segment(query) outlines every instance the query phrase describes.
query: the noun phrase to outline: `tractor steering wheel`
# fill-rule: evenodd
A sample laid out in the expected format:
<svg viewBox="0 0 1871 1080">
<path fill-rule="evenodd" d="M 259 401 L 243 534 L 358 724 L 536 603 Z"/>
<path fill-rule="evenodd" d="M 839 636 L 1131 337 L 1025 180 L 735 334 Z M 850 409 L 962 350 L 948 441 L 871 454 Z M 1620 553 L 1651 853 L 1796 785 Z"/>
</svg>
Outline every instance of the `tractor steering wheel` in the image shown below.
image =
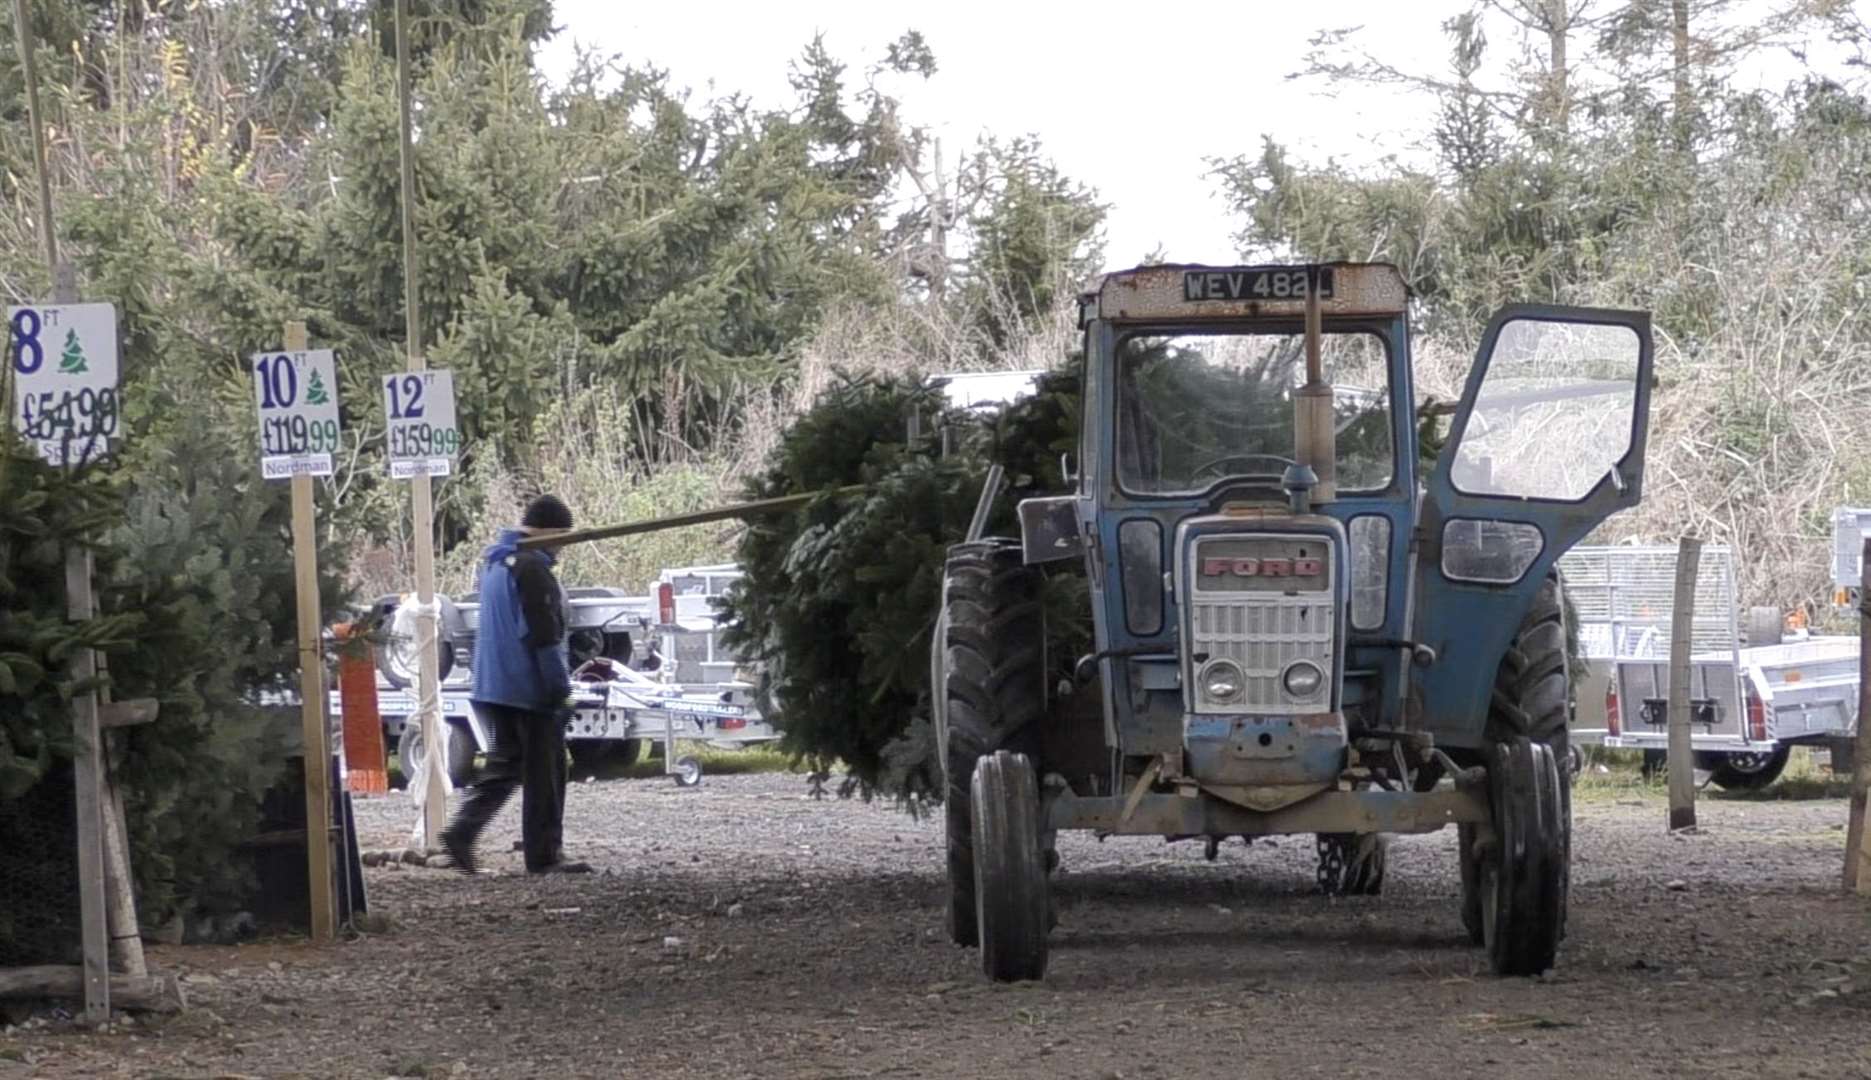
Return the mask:
<svg viewBox="0 0 1871 1080">
<path fill-rule="evenodd" d="M 1278 462 L 1285 466 L 1293 466 L 1299 464 L 1292 459 L 1275 454 L 1265 453 L 1232 453 L 1213 458 L 1196 468 L 1190 475 L 1190 480 L 1197 480 L 1212 470 L 1218 478 L 1226 474 L 1219 468 L 1231 462 L 1259 460 L 1270 460 Z"/>
</svg>

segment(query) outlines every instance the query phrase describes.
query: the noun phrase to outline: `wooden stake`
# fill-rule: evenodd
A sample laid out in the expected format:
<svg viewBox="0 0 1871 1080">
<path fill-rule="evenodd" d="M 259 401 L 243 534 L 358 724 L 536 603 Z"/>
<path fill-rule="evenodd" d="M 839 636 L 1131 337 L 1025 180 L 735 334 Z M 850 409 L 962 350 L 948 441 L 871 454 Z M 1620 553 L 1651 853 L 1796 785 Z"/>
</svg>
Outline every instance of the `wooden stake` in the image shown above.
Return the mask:
<svg viewBox="0 0 1871 1080">
<path fill-rule="evenodd" d="M 1690 680 L 1696 588 L 1702 542 L 1696 537 L 1685 537 L 1680 540 L 1676 568 L 1668 691 L 1668 756 L 1669 804 L 1668 827 L 1671 831 L 1694 827 L 1696 823 L 1694 781 L 1692 767 Z"/>
<path fill-rule="evenodd" d="M 446 818 L 444 762 L 439 695 L 439 663 L 435 611 L 433 513 L 431 479 L 426 473 L 411 479 L 417 589 L 420 612 L 416 625 L 419 645 L 418 714 L 425 750 L 426 787 L 422 818 L 424 844 L 436 846 Z M 410 61 L 408 47 L 408 0 L 397 0 L 395 11 L 397 66 L 401 120 L 400 162 L 404 260 L 407 369 L 418 372 L 427 368 L 422 346 L 419 298 L 420 267 L 416 234 Z"/>
<path fill-rule="evenodd" d="M 313 476 L 297 472 L 290 478 L 291 514 L 297 605 L 297 637 L 299 661 L 310 923 L 311 939 L 317 943 L 334 940 L 336 929 L 336 902 L 331 852 L 329 731 L 322 648 L 320 599 L 317 572 L 316 529 Z M 283 344 L 287 352 L 303 352 L 309 347 L 306 324 L 295 320 L 284 325 Z"/>
<path fill-rule="evenodd" d="M 1847 844 L 1844 877 L 1846 890 L 1871 895 L 1871 874 L 1864 869 L 1871 864 L 1871 831 L 1866 828 L 1867 805 L 1871 802 L 1871 538 L 1867 538 L 1862 549 L 1861 582 L 1859 605 L 1860 617 L 1859 694 L 1857 717 L 1856 750 L 1848 818 Z"/>
<path fill-rule="evenodd" d="M 73 698 L 74 766 L 77 811 L 77 852 L 84 969 L 85 1019 L 93 1023 L 107 1022 L 110 1016 L 109 948 L 106 907 L 106 878 L 103 854 L 103 782 L 101 733 L 96 692 L 91 689 Z M 94 618 L 93 561 L 89 549 L 72 547 L 66 553 L 66 580 L 69 619 L 76 624 Z M 96 653 L 88 648 L 73 653 L 72 679 L 84 683 L 96 678 Z"/>
<path fill-rule="evenodd" d="M 80 996 L 84 974 L 80 968 L 54 965 L 45 965 L 0 970 L 0 999 L 70 998 Z M 187 1007 L 186 995 L 177 977 L 172 974 L 154 975 L 114 975 L 107 980 L 112 994 L 121 1008 L 164 1013 L 180 1012 Z"/>
<path fill-rule="evenodd" d="M 115 764 L 107 761 L 103 794 L 103 851 L 106 885 L 107 928 L 110 940 L 111 966 L 116 973 L 137 976 L 147 975 L 147 969 L 136 910 L 127 835 L 127 826 L 121 790 L 114 780 Z M 107 746 L 110 742 L 107 732 L 104 737 Z"/>
</svg>

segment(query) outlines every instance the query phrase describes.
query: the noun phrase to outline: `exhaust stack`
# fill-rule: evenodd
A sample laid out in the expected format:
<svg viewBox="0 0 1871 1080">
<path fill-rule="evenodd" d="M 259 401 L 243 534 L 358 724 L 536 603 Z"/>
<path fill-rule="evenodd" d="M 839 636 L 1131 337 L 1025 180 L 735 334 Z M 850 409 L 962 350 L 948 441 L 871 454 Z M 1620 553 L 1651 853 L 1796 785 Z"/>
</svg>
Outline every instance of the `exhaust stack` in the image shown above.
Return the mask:
<svg viewBox="0 0 1871 1080">
<path fill-rule="evenodd" d="M 1323 375 L 1321 348 L 1322 342 L 1319 269 L 1308 267 L 1305 318 L 1306 382 L 1294 392 L 1296 460 L 1312 469 L 1318 480 L 1310 496 L 1315 503 L 1335 500 L 1336 431 L 1333 390 Z"/>
</svg>

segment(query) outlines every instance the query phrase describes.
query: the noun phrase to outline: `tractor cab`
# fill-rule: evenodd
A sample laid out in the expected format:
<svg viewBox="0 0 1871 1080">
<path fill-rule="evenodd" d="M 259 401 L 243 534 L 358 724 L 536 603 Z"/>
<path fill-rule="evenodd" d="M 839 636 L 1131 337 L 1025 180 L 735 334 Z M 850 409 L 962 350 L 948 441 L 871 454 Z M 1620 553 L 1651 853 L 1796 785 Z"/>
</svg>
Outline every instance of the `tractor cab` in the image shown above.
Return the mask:
<svg viewBox="0 0 1871 1080">
<path fill-rule="evenodd" d="M 1206 839 L 1312 831 L 1320 836 L 1321 884 L 1329 891 L 1375 892 L 1382 885 L 1382 833 L 1462 829 L 1465 923 L 1504 973 L 1549 967 L 1561 928 L 1570 803 L 1563 762 L 1570 697 L 1557 557 L 1610 514 L 1639 500 L 1652 354 L 1646 314 L 1519 304 L 1490 321 L 1457 403 L 1419 402 L 1408 332 L 1408 288 L 1389 264 L 1344 264 L 1272 267 L 1153 266 L 1112 274 L 1080 304 L 1086 364 L 1076 492 L 1020 503 L 1021 538 L 973 541 L 950 550 L 936 649 L 937 729 L 948 777 L 952 928 L 997 977 L 1024 977 L 1044 961 L 1044 933 L 1018 930 L 1047 881 L 1016 873 L 1031 831 L 1039 866 L 1051 866 L 1050 836 L 1059 827 Z M 1037 597 L 1042 564 L 1080 558 L 1089 580 L 1095 643 L 1070 686 L 1048 686 Z M 993 836 L 993 890 L 980 881 L 981 826 Z M 1440 446 L 1418 442 L 1446 419 Z M 1025 900 L 993 896 L 1004 884 Z"/>
</svg>

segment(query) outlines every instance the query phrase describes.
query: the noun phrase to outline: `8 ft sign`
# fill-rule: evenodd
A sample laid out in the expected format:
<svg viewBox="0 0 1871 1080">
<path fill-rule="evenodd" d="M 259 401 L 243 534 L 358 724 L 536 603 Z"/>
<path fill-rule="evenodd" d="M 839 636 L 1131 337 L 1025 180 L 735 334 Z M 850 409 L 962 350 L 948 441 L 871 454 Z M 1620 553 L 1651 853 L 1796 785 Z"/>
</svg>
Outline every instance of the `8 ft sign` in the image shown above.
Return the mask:
<svg viewBox="0 0 1871 1080">
<path fill-rule="evenodd" d="M 115 305 L 94 303 L 14 307 L 8 309 L 11 366 L 15 384 L 14 424 L 23 435 L 36 444 L 42 457 L 54 463 L 98 455 L 119 430 L 120 412 L 117 390 L 119 363 Z"/>
</svg>

